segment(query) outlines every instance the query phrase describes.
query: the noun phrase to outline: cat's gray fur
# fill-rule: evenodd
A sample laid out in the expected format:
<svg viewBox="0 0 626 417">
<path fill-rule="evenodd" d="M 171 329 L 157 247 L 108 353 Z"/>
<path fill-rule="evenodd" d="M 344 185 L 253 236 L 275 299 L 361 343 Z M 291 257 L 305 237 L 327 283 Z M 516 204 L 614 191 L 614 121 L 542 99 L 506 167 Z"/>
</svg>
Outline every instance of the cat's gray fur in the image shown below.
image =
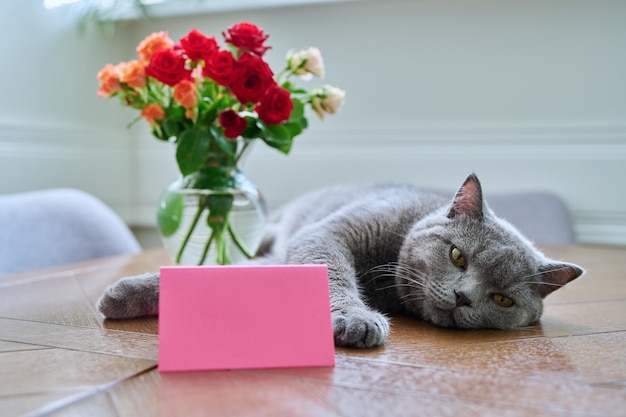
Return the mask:
<svg viewBox="0 0 626 417">
<path fill-rule="evenodd" d="M 265 236 L 256 262 L 280 264 L 328 264 L 332 317 L 336 344 L 342 346 L 371 347 L 383 344 L 390 330 L 387 314 L 407 314 L 445 327 L 514 329 L 524 327 L 540 319 L 544 297 L 582 274 L 584 270 L 577 265 L 549 260 L 512 226 L 495 215 L 483 200 L 480 184 L 476 176 L 470 174 L 452 200 L 442 195 L 422 191 L 411 186 L 394 185 L 340 186 L 323 189 L 304 196 L 287 205 L 274 217 Z M 158 314 L 158 273 L 123 279 L 106 289 L 97 306 L 106 317 L 116 319 Z M 461 254 L 466 265 L 455 264 L 451 258 L 452 249 L 456 247 L 455 255 Z M 500 301 L 514 301 L 506 307 L 496 303 L 495 296 Z"/>
</svg>

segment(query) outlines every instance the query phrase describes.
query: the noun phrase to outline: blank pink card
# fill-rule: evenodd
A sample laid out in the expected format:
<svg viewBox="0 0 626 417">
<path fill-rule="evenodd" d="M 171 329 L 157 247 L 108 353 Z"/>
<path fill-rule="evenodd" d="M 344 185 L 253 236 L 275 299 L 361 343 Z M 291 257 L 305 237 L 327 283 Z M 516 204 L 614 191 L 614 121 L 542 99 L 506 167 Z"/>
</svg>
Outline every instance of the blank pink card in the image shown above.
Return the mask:
<svg viewBox="0 0 626 417">
<path fill-rule="evenodd" d="M 334 344 L 329 300 L 328 274 L 326 265 L 245 266 L 162 267 L 160 278 L 159 321 L 159 371 L 177 371 L 334 366 Z"/>
</svg>

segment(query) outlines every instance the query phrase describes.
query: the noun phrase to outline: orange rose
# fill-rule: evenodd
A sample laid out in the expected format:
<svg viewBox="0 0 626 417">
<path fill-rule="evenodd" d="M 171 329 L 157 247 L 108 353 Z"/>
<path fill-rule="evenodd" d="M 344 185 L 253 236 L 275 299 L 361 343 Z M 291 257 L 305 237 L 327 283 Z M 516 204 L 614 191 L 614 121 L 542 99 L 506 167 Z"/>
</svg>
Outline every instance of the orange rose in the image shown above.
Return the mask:
<svg viewBox="0 0 626 417">
<path fill-rule="evenodd" d="M 146 79 L 145 68 L 143 64 L 138 61 L 131 61 L 122 63 L 117 66 L 119 74 L 119 81 L 126 84 L 131 87 L 136 88 L 141 88 L 145 87 L 146 83 Z"/>
<path fill-rule="evenodd" d="M 142 62 L 146 63 L 150 62 L 152 55 L 156 52 L 160 50 L 168 49 L 174 46 L 173 40 L 168 36 L 168 32 L 161 31 L 159 32 L 155 32 L 149 35 L 137 46 L 136 50 L 139 57 Z"/>
<path fill-rule="evenodd" d="M 160 105 L 156 103 L 153 103 L 146 106 L 141 112 L 141 116 L 145 118 L 148 123 L 153 126 L 157 124 L 156 121 L 159 121 L 165 118 L 165 114 L 163 110 Z"/>
<path fill-rule="evenodd" d="M 119 75 L 116 67 L 109 63 L 101 70 L 97 73 L 97 78 L 101 83 L 97 93 L 99 97 L 105 97 L 122 90 L 119 84 Z"/>
<path fill-rule="evenodd" d="M 173 94 L 174 99 L 187 109 L 193 108 L 197 105 L 198 101 L 198 97 L 196 89 L 194 83 L 190 81 L 186 80 L 182 80 L 176 85 L 174 89 Z"/>
<path fill-rule="evenodd" d="M 185 114 L 186 118 L 189 119 L 193 119 L 195 115 L 195 108 L 188 108 L 190 109 L 186 109 Z"/>
</svg>

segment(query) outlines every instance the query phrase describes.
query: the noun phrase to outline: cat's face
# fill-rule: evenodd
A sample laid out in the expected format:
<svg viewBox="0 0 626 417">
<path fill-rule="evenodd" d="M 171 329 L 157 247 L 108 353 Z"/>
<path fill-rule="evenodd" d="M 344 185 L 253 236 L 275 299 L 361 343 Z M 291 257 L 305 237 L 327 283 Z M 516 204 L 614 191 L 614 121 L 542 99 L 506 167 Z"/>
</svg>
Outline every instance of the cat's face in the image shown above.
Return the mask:
<svg viewBox="0 0 626 417">
<path fill-rule="evenodd" d="M 543 297 L 582 274 L 583 270 L 575 265 L 555 262 L 546 258 L 510 225 L 497 217 L 484 205 L 478 179 L 474 176 L 469 176 L 449 207 L 420 221 L 408 234 L 400 254 L 396 278 L 398 292 L 408 310 L 435 324 L 446 327 L 511 329 L 526 326 L 538 320 L 542 313 Z"/>
</svg>

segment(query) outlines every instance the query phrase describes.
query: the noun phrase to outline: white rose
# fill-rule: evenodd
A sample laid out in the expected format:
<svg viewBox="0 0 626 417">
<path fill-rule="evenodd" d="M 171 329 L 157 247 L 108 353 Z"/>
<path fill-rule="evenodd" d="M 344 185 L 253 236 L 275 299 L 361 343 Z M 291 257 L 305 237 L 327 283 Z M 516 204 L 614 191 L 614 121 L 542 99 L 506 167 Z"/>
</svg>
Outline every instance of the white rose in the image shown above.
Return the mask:
<svg viewBox="0 0 626 417">
<path fill-rule="evenodd" d="M 324 75 L 324 65 L 320 50 L 316 47 L 308 47 L 310 48 L 300 50 L 295 52 L 290 52 L 287 59 L 290 71 L 294 74 L 306 78 L 312 78 L 312 75 L 323 77 Z"/>
<path fill-rule="evenodd" d="M 312 92 L 311 103 L 313 109 L 322 120 L 324 120 L 325 113 L 332 114 L 336 113 L 343 105 L 345 101 L 345 91 L 339 88 L 332 86 L 325 86 Z"/>
<path fill-rule="evenodd" d="M 323 121 L 325 116 L 325 114 L 322 105 L 322 98 L 318 96 L 313 96 L 311 99 L 311 104 L 313 109 L 321 120 Z"/>
</svg>

